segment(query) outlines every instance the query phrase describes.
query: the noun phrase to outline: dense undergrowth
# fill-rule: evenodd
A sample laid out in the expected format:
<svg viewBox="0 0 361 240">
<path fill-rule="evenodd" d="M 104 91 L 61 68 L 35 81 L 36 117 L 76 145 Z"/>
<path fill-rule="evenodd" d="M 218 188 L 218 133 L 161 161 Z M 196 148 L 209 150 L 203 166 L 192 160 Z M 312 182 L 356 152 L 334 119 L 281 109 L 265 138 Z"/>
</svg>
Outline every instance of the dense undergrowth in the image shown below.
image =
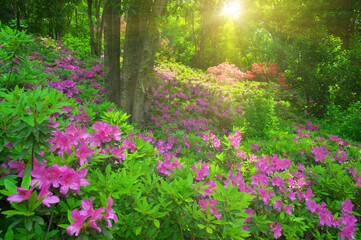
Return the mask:
<svg viewBox="0 0 361 240">
<path fill-rule="evenodd" d="M 114 105 L 103 100 L 103 85 L 102 62 L 95 59 L 79 59 L 76 53 L 47 38 L 35 38 L 3 28 L 1 35 L 1 74 L 0 133 L 1 177 L 0 182 L 1 220 L 0 239 L 72 239 L 76 236 L 81 239 L 252 239 L 360 239 L 360 216 L 361 156 L 359 144 L 332 134 L 323 125 L 308 118 L 302 99 L 288 87 L 275 65 L 254 64 L 253 69 L 245 73 L 226 63 L 209 69 L 208 74 L 174 63 L 158 62 L 156 71 L 159 81 L 145 130 L 141 131 L 127 122 L 128 116 Z"/>
</svg>

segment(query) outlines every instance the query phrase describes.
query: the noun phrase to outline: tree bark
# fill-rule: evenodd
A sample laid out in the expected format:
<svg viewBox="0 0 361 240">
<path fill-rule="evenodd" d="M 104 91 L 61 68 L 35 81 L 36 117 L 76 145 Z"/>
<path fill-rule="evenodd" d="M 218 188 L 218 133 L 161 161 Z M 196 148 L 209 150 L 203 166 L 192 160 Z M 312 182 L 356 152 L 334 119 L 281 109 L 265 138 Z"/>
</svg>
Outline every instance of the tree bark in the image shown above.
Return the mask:
<svg viewBox="0 0 361 240">
<path fill-rule="evenodd" d="M 132 123 L 137 123 L 140 128 L 144 127 L 144 118 L 149 108 L 152 96 L 155 86 L 153 71 L 154 71 L 154 58 L 158 40 L 158 26 L 156 20 L 161 14 L 165 5 L 165 0 L 151 0 L 131 0 L 127 17 L 127 24 L 125 40 L 123 63 L 123 68 L 121 88 L 121 96 L 120 103 L 123 110 L 130 114 Z"/>
<path fill-rule="evenodd" d="M 93 1 L 92 0 L 89 0 L 87 1 L 88 5 L 88 20 L 90 32 L 90 38 L 91 52 L 91 56 L 96 55 L 95 52 L 96 51 L 95 48 L 96 48 L 94 38 L 94 28 L 92 18 L 92 5 Z"/>
<path fill-rule="evenodd" d="M 104 1 L 104 61 L 105 92 L 105 100 L 115 103 L 119 105 L 120 103 L 120 16 L 118 15 L 118 11 L 120 7 L 120 0 L 116 0 L 112 3 L 111 1 Z"/>
<path fill-rule="evenodd" d="M 100 55 L 100 50 L 101 50 L 100 46 L 101 40 L 101 34 L 99 34 L 101 30 L 101 26 L 100 11 L 101 0 L 95 0 L 95 13 L 96 23 L 95 40 L 95 55 L 98 56 Z"/>
</svg>

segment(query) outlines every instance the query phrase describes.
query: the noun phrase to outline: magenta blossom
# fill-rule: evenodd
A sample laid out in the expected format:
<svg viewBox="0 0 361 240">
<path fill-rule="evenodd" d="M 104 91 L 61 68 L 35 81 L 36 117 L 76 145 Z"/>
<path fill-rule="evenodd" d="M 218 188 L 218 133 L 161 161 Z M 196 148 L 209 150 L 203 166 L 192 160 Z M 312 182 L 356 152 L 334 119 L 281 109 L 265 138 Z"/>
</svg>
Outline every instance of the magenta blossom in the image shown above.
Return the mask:
<svg viewBox="0 0 361 240">
<path fill-rule="evenodd" d="M 80 186 L 86 186 L 90 184 L 89 180 L 84 178 L 85 177 L 87 173 L 87 169 L 83 168 L 78 171 L 76 173 L 74 169 L 67 169 L 67 171 L 63 173 L 64 174 L 60 177 L 59 182 L 61 186 L 60 191 L 61 194 L 67 194 L 68 190 L 72 189 L 74 193 L 78 193 L 80 189 Z"/>
<path fill-rule="evenodd" d="M 346 200 L 348 201 L 342 202 L 342 213 L 350 213 L 350 214 L 352 213 L 352 209 L 354 205 L 352 204 L 349 198 Z"/>
<path fill-rule="evenodd" d="M 203 163 L 199 161 L 198 162 L 197 161 L 193 167 L 191 167 L 191 170 L 195 171 L 196 173 L 195 179 L 199 181 L 203 181 L 205 176 L 207 176 L 209 173 L 209 163 Z"/>
<path fill-rule="evenodd" d="M 77 150 L 75 155 L 78 157 L 79 157 L 80 166 L 82 166 L 85 162 L 87 165 L 87 157 L 88 157 L 92 156 L 95 151 L 95 150 L 89 148 L 88 146 L 82 138 L 80 141 L 80 144 Z"/>
<path fill-rule="evenodd" d="M 60 200 L 57 196 L 53 196 L 53 193 L 48 190 L 50 186 L 50 183 L 48 183 L 48 185 L 43 187 L 40 192 L 39 197 L 38 195 L 38 200 L 43 199 L 42 204 L 48 207 L 50 207 L 50 204 L 54 204 L 59 202 Z"/>
<path fill-rule="evenodd" d="M 33 188 L 31 187 L 30 189 L 18 188 L 17 189 L 17 194 L 14 194 L 10 195 L 7 199 L 8 201 L 21 202 L 29 199 L 31 195 Z"/>
<path fill-rule="evenodd" d="M 87 216 L 82 215 L 77 209 L 73 209 L 71 213 L 71 218 L 75 220 L 74 222 L 70 224 L 70 225 L 66 230 L 66 231 L 69 235 L 73 235 L 75 232 L 75 236 L 78 236 L 80 232 L 80 231 L 83 227 L 83 223 L 86 217 Z"/>
<path fill-rule="evenodd" d="M 282 199 L 278 200 L 276 200 L 274 206 L 273 204 L 273 208 L 277 209 L 278 212 L 281 212 L 282 210 Z"/>
<path fill-rule="evenodd" d="M 281 230 L 282 232 L 282 228 L 280 224 L 280 223 L 272 222 L 274 223 L 271 223 L 269 224 L 272 232 L 274 233 L 274 236 L 277 240 L 279 236 L 280 238 L 282 235 Z"/>
<path fill-rule="evenodd" d="M 111 225 L 110 219 L 112 219 L 116 222 L 118 222 L 118 218 L 114 210 L 111 208 L 113 204 L 113 201 L 111 197 L 108 197 L 107 207 L 105 212 L 103 216 L 103 218 L 107 219 L 108 225 L 108 227 L 112 227 L 112 223 Z"/>
<path fill-rule="evenodd" d="M 341 240 L 344 240 L 345 238 L 349 239 L 353 239 L 355 235 L 354 230 L 355 232 L 355 227 L 353 226 L 348 226 L 350 225 L 343 227 L 341 232 L 339 232 L 339 234 L 341 238 Z"/>
<path fill-rule="evenodd" d="M 25 164 L 23 162 L 19 161 L 9 161 L 8 164 L 9 167 L 16 170 L 18 173 L 18 177 L 22 177 L 23 175 L 23 173 L 25 169 Z"/>
<path fill-rule="evenodd" d="M 87 223 L 87 225 L 101 232 L 101 229 L 97 226 L 96 221 L 100 219 L 101 219 L 102 215 L 101 212 L 103 212 L 105 210 L 102 208 L 95 209 L 94 210 L 92 200 L 93 202 L 93 197 L 91 197 L 90 200 L 84 199 L 82 200 L 81 205 L 83 209 L 83 210 L 80 211 L 80 214 L 86 217 L 91 217 Z"/>
<path fill-rule="evenodd" d="M 292 215 L 292 212 L 293 206 L 291 205 L 288 206 L 284 205 L 284 210 L 287 214 Z"/>
<path fill-rule="evenodd" d="M 206 213 L 207 205 L 208 204 L 209 204 L 211 213 L 211 215 L 215 215 L 218 220 L 222 218 L 222 215 L 220 214 L 218 214 L 220 210 L 216 209 L 218 208 L 213 207 L 219 203 L 219 201 L 218 200 L 206 199 L 201 199 L 199 200 L 200 208 L 203 209 Z"/>
</svg>

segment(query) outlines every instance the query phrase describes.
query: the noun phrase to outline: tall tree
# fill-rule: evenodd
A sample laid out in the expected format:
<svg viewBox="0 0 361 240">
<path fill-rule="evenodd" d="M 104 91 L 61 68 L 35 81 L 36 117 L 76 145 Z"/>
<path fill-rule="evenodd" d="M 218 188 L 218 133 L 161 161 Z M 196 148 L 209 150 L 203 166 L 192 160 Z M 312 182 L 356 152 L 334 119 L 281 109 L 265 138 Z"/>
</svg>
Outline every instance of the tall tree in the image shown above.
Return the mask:
<svg viewBox="0 0 361 240">
<path fill-rule="evenodd" d="M 166 0 L 130 0 L 126 21 L 127 25 L 125 37 L 125 41 L 123 61 L 123 70 L 121 83 L 120 102 L 122 109 L 131 115 L 131 121 L 138 124 L 140 128 L 144 126 L 144 117 L 150 105 L 151 99 L 155 86 L 155 79 L 153 74 L 154 68 L 154 59 L 158 41 L 158 23 L 166 2 Z"/>
<path fill-rule="evenodd" d="M 102 0 L 87 0 L 88 6 L 87 13 L 88 11 L 88 21 L 90 32 L 90 36 L 91 54 L 97 56 L 101 54 L 102 39 L 103 25 L 103 16 L 100 15 L 100 7 L 102 4 Z M 94 6 L 96 23 L 95 27 L 94 28 L 93 19 L 93 6 Z"/>
<path fill-rule="evenodd" d="M 119 0 L 105 0 L 103 14 L 104 12 L 104 66 L 105 88 L 105 99 L 112 102 L 119 104 L 120 100 L 120 18 L 119 13 L 121 1 Z"/>
</svg>

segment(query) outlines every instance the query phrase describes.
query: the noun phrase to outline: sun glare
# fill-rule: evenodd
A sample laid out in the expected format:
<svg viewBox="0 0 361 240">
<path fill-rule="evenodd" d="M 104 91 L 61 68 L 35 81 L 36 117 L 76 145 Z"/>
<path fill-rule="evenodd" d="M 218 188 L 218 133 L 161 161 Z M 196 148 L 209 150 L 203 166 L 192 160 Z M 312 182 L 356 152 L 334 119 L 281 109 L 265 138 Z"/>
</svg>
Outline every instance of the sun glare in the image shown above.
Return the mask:
<svg viewBox="0 0 361 240">
<path fill-rule="evenodd" d="M 225 16 L 226 15 L 231 18 L 236 18 L 240 15 L 241 11 L 241 8 L 239 2 L 235 1 L 234 2 L 230 2 L 225 5 L 222 12 Z"/>
</svg>

